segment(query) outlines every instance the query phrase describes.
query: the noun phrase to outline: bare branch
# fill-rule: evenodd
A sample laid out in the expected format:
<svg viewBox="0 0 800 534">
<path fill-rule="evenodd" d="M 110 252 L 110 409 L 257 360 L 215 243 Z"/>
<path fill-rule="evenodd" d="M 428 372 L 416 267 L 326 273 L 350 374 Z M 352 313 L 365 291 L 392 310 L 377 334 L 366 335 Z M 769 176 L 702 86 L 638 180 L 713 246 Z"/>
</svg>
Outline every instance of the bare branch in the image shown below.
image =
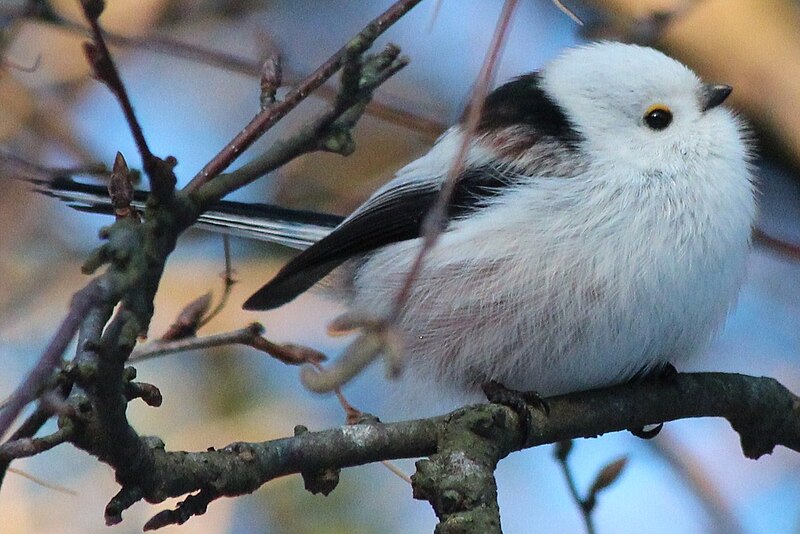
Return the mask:
<svg viewBox="0 0 800 534">
<path fill-rule="evenodd" d="M 261 77 L 262 63 L 216 50 L 181 42 L 168 36 L 150 35 L 145 37 L 127 36 L 103 30 L 103 34 L 109 44 L 168 55 L 185 60 L 192 61 L 254 77 Z M 446 125 L 438 121 L 424 117 L 377 100 L 373 100 L 367 106 L 366 113 L 377 118 L 414 131 L 431 139 L 435 139 L 446 129 Z M 29 17 L 56 25 L 73 33 L 84 35 L 88 34 L 88 28 L 63 18 L 52 12 L 48 12 L 45 16 L 39 13 L 24 13 L 20 10 L 12 14 Z M 333 101 L 337 96 L 337 92 L 334 88 L 324 85 L 315 90 L 320 97 Z M 294 73 L 284 71 L 283 80 L 287 85 L 299 84 L 300 77 Z"/>
<path fill-rule="evenodd" d="M 372 22 L 345 46 L 338 51 L 294 89 L 287 94 L 284 100 L 271 106 L 257 114 L 243 130 L 194 177 L 185 190 L 189 192 L 197 191 L 200 187 L 223 171 L 245 150 L 284 116 L 333 75 L 343 64 L 349 50 L 358 49 L 364 51 L 372 44 L 374 40 L 412 8 L 422 0 L 399 0 Z"/>
<path fill-rule="evenodd" d="M 0 437 L 5 434 L 24 406 L 36 399 L 50 380 L 55 370 L 60 364 L 62 356 L 68 345 L 77 332 L 89 309 L 100 301 L 104 292 L 99 281 L 95 280 L 73 296 L 69 312 L 61 324 L 37 363 L 20 385 L 6 401 L 0 413 Z"/>
<path fill-rule="evenodd" d="M 127 507 L 141 499 L 157 502 L 213 487 L 218 496 L 233 496 L 251 492 L 270 480 L 287 474 L 346 467 L 390 459 L 428 456 L 442 450 L 439 436 L 455 417 L 465 422 L 460 431 L 477 433 L 484 446 L 494 447 L 496 460 L 520 447 L 521 436 L 516 413 L 503 406 L 491 404 L 463 408 L 444 416 L 398 423 L 353 425 L 261 443 L 234 443 L 223 449 L 201 452 L 168 452 L 160 441 L 149 440 L 148 463 L 130 475 L 119 494 L 108 506 L 115 518 Z M 547 399 L 551 414 L 547 417 L 537 409 L 531 409 L 532 425 L 524 448 L 582 437 L 594 437 L 605 433 L 690 417 L 725 417 L 740 435 L 746 457 L 755 458 L 772 451 L 776 444 L 800 452 L 800 399 L 774 380 L 734 374 L 700 373 L 677 375 L 673 383 L 650 382 L 624 385 L 601 390 L 575 393 Z M 463 447 L 472 446 L 470 441 L 453 439 Z"/>
<path fill-rule="evenodd" d="M 497 65 L 517 3 L 517 0 L 506 0 L 476 83 L 469 105 L 467 118 L 464 127 L 464 133 L 455 158 L 433 206 L 426 215 L 423 227 L 423 243 L 395 300 L 388 322 L 393 323 L 397 321 L 408 297 L 410 291 L 422 267 L 426 255 L 434 247 L 443 228 L 447 207 L 453 195 L 457 181 L 464 168 L 466 156 L 479 122 L 485 100 L 495 75 Z"/>
<path fill-rule="evenodd" d="M 579 18 L 575 12 L 570 9 L 560 0 L 551 0 L 556 7 L 570 18 L 574 22 L 580 26 L 584 26 L 584 22 Z"/>
<path fill-rule="evenodd" d="M 308 348 L 292 345 L 279 345 L 268 340 L 261 335 L 265 329 L 260 323 L 253 323 L 246 327 L 230 332 L 200 337 L 194 337 L 172 341 L 158 341 L 143 345 L 134 350 L 128 360 L 130 362 L 139 362 L 171 354 L 193 350 L 239 344 L 255 348 L 288 365 L 299 365 L 312 362 L 318 363 L 326 358 L 323 354 Z"/>
<path fill-rule="evenodd" d="M 105 165 L 99 163 L 86 166 L 76 167 L 49 167 L 28 161 L 4 149 L 0 148 L 0 168 L 7 169 L 7 174 L 13 178 L 27 178 L 42 181 L 50 181 L 61 178 L 83 175 L 103 176 L 107 175 L 109 171 Z"/>
<path fill-rule="evenodd" d="M 568 489 L 573 500 L 576 504 L 581 514 L 586 530 L 587 534 L 595 534 L 595 529 L 594 524 L 590 510 L 586 507 L 584 499 L 581 496 L 571 470 L 569 466 L 568 459 L 573 447 L 573 440 L 565 440 L 557 443 L 555 449 L 554 454 L 562 470 Z"/>
<path fill-rule="evenodd" d="M 18 469 L 8 468 L 8 472 L 12 473 L 18 476 L 28 479 L 36 484 L 48 489 L 69 495 L 78 495 L 78 492 L 69 488 L 49 482 Z"/>
<path fill-rule="evenodd" d="M 363 76 L 357 93 L 353 95 L 341 95 L 333 107 L 305 125 L 299 132 L 288 139 L 275 142 L 261 155 L 231 173 L 223 174 L 212 180 L 202 180 L 206 184 L 190 195 L 201 210 L 233 191 L 257 179 L 303 154 L 318 150 L 323 150 L 348 155 L 354 148 L 349 132 L 362 113 L 374 90 L 407 64 L 407 58 L 397 56 L 397 48 L 389 45 L 380 53 L 366 58 L 363 67 Z M 268 109 L 283 105 L 285 100 Z"/>
<path fill-rule="evenodd" d="M 753 236 L 755 243 L 772 251 L 785 258 L 796 261 L 800 261 L 800 246 L 796 244 L 791 243 L 772 237 L 759 228 L 755 228 L 753 232 Z"/>
<path fill-rule="evenodd" d="M 237 281 L 234 277 L 234 270 L 232 266 L 232 262 L 230 248 L 230 237 L 226 234 L 222 236 L 224 257 L 225 269 L 222 275 L 223 281 L 223 292 L 218 303 L 200 322 L 198 328 L 205 326 L 225 308 L 231 293 L 232 288 Z"/>
<path fill-rule="evenodd" d="M 176 181 L 173 171 L 176 161 L 171 156 L 164 160 L 155 156 L 150 150 L 140 125 L 135 114 L 124 84 L 117 70 L 105 41 L 98 19 L 104 8 L 104 2 L 97 0 L 80 0 L 86 18 L 89 23 L 93 41 L 84 43 L 84 51 L 95 77 L 106 85 L 116 97 L 122 109 L 143 161 L 144 169 L 150 179 L 153 195 L 158 199 L 168 199 L 172 194 Z"/>
<path fill-rule="evenodd" d="M 51 449 L 60 444 L 67 442 L 73 434 L 72 426 L 68 425 L 61 428 L 49 435 L 39 438 L 23 438 L 16 440 L 7 442 L 0 445 L 0 462 L 7 462 L 14 459 L 29 457 Z"/>
</svg>

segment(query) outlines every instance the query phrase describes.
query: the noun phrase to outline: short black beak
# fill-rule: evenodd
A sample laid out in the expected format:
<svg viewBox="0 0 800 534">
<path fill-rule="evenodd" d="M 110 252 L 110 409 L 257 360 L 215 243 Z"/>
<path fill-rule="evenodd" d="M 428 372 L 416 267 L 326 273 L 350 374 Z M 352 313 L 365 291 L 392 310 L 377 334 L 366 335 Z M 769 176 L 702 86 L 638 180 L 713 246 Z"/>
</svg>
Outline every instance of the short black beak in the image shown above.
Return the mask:
<svg viewBox="0 0 800 534">
<path fill-rule="evenodd" d="M 704 112 L 718 106 L 724 102 L 733 90 L 731 86 L 720 84 L 704 84 L 700 97 L 701 109 Z"/>
</svg>

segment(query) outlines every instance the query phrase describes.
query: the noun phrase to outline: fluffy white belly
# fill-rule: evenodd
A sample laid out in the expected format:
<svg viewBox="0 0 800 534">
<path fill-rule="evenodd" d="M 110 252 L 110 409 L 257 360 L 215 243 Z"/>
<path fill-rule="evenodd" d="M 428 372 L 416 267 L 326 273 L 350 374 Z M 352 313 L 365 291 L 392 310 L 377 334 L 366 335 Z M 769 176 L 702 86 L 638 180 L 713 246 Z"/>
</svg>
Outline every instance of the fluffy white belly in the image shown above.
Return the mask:
<svg viewBox="0 0 800 534">
<path fill-rule="evenodd" d="M 525 207 L 505 205 L 486 210 L 491 224 L 474 217 L 452 228 L 428 256 L 401 319 L 409 370 L 417 378 L 472 392 L 491 378 L 517 390 L 535 390 L 546 396 L 619 383 L 644 370 L 669 362 L 677 366 L 709 341 L 735 299 L 743 273 L 750 232 L 750 218 L 742 217 L 737 228 L 718 228 L 696 212 L 677 214 L 670 210 L 646 210 L 643 217 L 631 216 L 631 205 L 615 219 L 596 221 L 580 214 L 597 212 L 590 206 L 559 206 L 551 202 L 539 211 L 528 202 Z M 388 309 L 405 277 L 420 242 L 416 240 L 389 246 L 369 258 L 357 271 L 353 307 L 379 313 Z"/>
</svg>

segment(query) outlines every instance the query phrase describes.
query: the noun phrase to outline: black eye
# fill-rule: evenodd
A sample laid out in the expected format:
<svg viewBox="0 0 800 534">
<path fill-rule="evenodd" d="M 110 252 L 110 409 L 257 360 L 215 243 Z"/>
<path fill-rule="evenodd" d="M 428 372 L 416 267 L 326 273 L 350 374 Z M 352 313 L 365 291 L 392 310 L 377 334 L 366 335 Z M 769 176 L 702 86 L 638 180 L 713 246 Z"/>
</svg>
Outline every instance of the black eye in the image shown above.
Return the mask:
<svg viewBox="0 0 800 534">
<path fill-rule="evenodd" d="M 656 130 L 663 130 L 669 126 L 673 119 L 672 111 L 666 106 L 661 104 L 657 104 L 650 107 L 645 114 L 643 119 L 649 128 Z"/>
</svg>

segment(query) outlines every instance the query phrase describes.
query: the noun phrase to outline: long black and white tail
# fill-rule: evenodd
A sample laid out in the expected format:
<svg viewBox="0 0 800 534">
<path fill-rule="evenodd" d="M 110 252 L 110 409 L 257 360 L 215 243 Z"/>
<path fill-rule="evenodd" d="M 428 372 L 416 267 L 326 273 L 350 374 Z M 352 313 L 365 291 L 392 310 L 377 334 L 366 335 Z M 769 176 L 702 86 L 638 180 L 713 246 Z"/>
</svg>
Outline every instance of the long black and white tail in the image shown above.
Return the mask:
<svg viewBox="0 0 800 534">
<path fill-rule="evenodd" d="M 266 204 L 255 204 L 227 201 L 222 201 L 215 204 L 198 218 L 196 226 L 210 231 L 281 244 L 302 251 L 331 232 L 343 219 L 339 216 L 299 210 L 292 210 Z M 81 183 L 70 180 L 57 180 L 50 182 L 30 179 L 38 192 L 61 200 L 76 210 L 95 213 L 114 214 L 106 186 Z M 147 192 L 137 191 L 132 204 L 136 209 L 143 209 Z"/>
</svg>

